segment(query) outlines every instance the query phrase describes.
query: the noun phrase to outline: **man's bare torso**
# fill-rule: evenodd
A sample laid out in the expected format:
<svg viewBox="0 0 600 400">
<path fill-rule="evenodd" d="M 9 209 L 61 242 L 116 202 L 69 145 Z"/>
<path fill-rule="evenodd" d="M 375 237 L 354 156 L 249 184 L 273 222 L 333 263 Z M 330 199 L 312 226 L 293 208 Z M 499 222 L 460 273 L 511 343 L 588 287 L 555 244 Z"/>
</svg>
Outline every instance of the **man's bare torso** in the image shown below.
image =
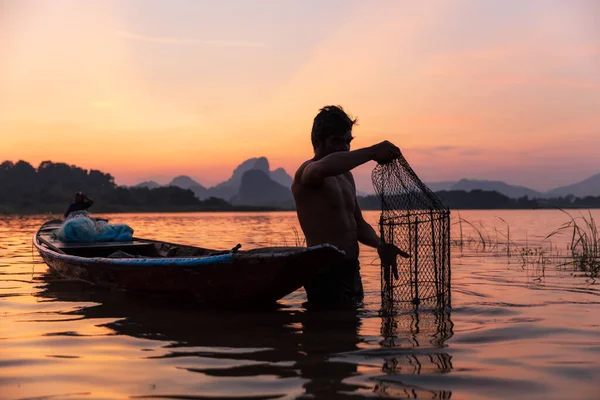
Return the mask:
<svg viewBox="0 0 600 400">
<path fill-rule="evenodd" d="M 356 206 L 356 191 L 350 171 L 341 175 L 325 178 L 323 182 L 316 184 L 302 184 L 301 179 L 305 167 L 313 161 L 307 161 L 298 169 L 292 186 L 292 190 L 296 204 L 299 221 L 306 238 L 308 246 L 329 243 L 346 252 L 347 258 L 358 259 L 357 225 L 355 216 Z"/>
</svg>

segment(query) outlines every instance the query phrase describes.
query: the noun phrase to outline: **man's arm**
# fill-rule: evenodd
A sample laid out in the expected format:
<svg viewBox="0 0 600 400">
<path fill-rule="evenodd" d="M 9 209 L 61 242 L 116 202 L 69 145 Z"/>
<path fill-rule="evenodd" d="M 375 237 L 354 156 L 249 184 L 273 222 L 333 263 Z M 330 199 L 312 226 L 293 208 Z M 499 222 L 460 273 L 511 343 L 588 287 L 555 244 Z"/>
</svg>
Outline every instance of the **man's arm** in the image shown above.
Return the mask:
<svg viewBox="0 0 600 400">
<path fill-rule="evenodd" d="M 379 237 L 372 226 L 364 220 L 356 195 L 356 185 L 353 177 L 351 173 L 349 173 L 345 176 L 347 176 L 354 189 L 354 203 L 355 201 L 354 215 L 357 228 L 357 238 L 359 242 L 366 245 L 374 248 L 378 248 L 380 244 L 380 240 Z"/>
<path fill-rule="evenodd" d="M 337 176 L 349 172 L 356 167 L 372 160 L 382 163 L 387 163 L 400 156 L 400 149 L 390 142 L 385 141 L 373 146 L 352 151 L 332 153 L 317 161 L 310 162 L 304 169 L 301 176 L 301 183 L 308 184 L 322 182 L 326 177 Z"/>
<path fill-rule="evenodd" d="M 309 163 L 304 169 L 302 173 L 301 182 L 307 184 L 320 182 L 328 177 L 340 175 L 348 172 L 360 165 L 372 160 L 372 151 L 369 147 L 361 149 L 347 152 L 338 152 L 330 154 L 320 160 Z"/>
<path fill-rule="evenodd" d="M 362 213 L 360 209 L 357 200 L 355 207 L 356 207 L 355 216 L 357 227 L 357 238 L 359 242 L 371 247 L 376 248 L 380 248 L 380 239 L 372 226 L 363 219 Z"/>
<path fill-rule="evenodd" d="M 85 197 L 85 201 L 87 208 L 91 207 L 94 203 L 94 201 L 90 199 L 86 196 Z"/>
<path fill-rule="evenodd" d="M 371 247 L 376 248 L 383 266 L 387 268 L 391 267 L 394 275 L 397 280 L 399 277 L 396 255 L 406 258 L 410 257 L 410 255 L 391 243 L 384 243 L 379 237 L 372 226 L 364 220 L 356 195 L 355 196 L 355 218 L 357 229 L 357 238 L 359 242 Z M 356 193 L 356 187 L 355 182 L 351 173 L 347 173 L 348 177 Z"/>
</svg>

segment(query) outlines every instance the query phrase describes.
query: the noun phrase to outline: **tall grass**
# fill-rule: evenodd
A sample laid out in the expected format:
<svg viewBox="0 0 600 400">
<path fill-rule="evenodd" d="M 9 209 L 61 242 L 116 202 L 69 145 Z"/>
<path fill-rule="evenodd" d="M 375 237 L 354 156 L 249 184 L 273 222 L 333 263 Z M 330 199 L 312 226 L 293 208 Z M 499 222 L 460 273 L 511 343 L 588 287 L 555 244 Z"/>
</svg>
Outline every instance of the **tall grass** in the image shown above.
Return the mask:
<svg viewBox="0 0 600 400">
<path fill-rule="evenodd" d="M 507 239 L 506 253 L 508 258 L 512 257 L 511 256 L 511 248 L 510 243 L 511 245 L 510 234 L 510 226 L 507 221 L 500 217 L 496 217 L 499 219 L 504 223 L 507 229 L 507 234 L 505 235 L 506 241 Z M 497 235 L 499 232 L 497 229 L 496 231 Z"/>
<path fill-rule="evenodd" d="M 504 224 L 505 229 L 500 230 L 493 226 L 496 235 L 492 238 L 485 227 L 481 222 L 469 222 L 459 214 L 457 220 L 453 225 L 458 225 L 458 238 L 452 239 L 452 245 L 460 248 L 462 256 L 465 247 L 470 249 L 472 255 L 490 255 L 499 256 L 503 254 L 510 260 L 512 254 L 518 254 L 523 269 L 534 269 L 538 279 L 545 277 L 546 269 L 552 265 L 559 269 L 571 269 L 593 279 L 597 278 L 600 273 L 600 234 L 599 229 L 591 213 L 575 217 L 561 209 L 562 212 L 569 216 L 570 220 L 543 238 L 542 243 L 530 243 L 529 236 L 525 235 L 524 241 L 520 244 L 514 243 L 509 223 L 501 217 L 496 217 Z M 558 235 L 568 235 L 569 243 L 566 250 L 561 250 L 553 244 L 552 238 Z M 464 225 L 470 227 L 470 237 L 463 229 Z"/>
<path fill-rule="evenodd" d="M 292 229 L 294 236 L 294 243 L 296 247 L 306 247 L 306 240 L 303 234 L 302 236 L 295 227 L 292 227 Z"/>
<path fill-rule="evenodd" d="M 564 210 L 559 209 L 571 219 L 546 237 L 547 240 L 554 236 L 563 234 L 570 236 L 570 242 L 568 246 L 572 260 L 564 264 L 571 264 L 578 270 L 587 274 L 593 278 L 599 277 L 600 269 L 600 235 L 598 231 L 598 227 L 590 211 L 588 211 L 588 216 L 582 215 L 578 217 L 574 217 L 569 213 Z"/>
<path fill-rule="evenodd" d="M 459 212 L 458 214 L 458 220 L 453 224 L 458 224 L 459 228 L 459 238 L 452 240 L 452 244 L 459 247 L 462 251 L 465 246 L 469 246 L 476 245 L 478 252 L 481 245 L 481 251 L 486 252 L 487 243 L 480 229 L 473 223 L 461 217 Z M 475 239 L 470 237 L 466 238 L 463 235 L 463 223 L 471 227 L 475 233 L 477 233 L 478 238 Z M 479 222 L 484 230 L 483 225 Z M 488 236 L 488 243 L 489 241 L 489 234 Z"/>
</svg>

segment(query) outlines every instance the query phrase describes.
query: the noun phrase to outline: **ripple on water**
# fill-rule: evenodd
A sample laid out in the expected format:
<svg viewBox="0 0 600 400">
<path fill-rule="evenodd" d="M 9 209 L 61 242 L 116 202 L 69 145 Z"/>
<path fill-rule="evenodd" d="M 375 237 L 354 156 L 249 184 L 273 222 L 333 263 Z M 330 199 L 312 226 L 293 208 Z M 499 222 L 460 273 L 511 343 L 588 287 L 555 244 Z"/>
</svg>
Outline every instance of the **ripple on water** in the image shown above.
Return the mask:
<svg viewBox="0 0 600 400">
<path fill-rule="evenodd" d="M 312 312 L 302 307 L 305 297 L 302 289 L 286 297 L 277 311 L 216 313 L 99 290 L 91 286 L 52 280 L 45 273 L 47 268 L 36 254 L 32 255 L 31 236 L 44 217 L 0 218 L 0 341 L 0 392 L 10 398 L 182 398 L 198 396 L 276 398 L 336 398 L 342 396 L 455 399 L 465 398 L 590 399 L 600 392 L 597 378 L 600 373 L 600 343 L 598 339 L 600 289 L 580 278 L 547 274 L 545 280 L 534 283 L 528 273 L 504 257 L 480 255 L 465 257 L 453 252 L 453 309 L 449 313 L 409 312 L 390 317 L 380 316 L 379 267 L 372 263 L 376 252 L 364 248 L 361 261 L 366 298 L 363 307 L 355 311 Z M 110 216 L 111 220 L 132 224 L 137 235 L 204 245 L 211 248 L 230 248 L 238 242 L 248 248 L 266 243 L 294 242 L 292 227 L 299 229 L 294 213 L 242 214 L 126 214 Z M 529 214 L 509 212 L 500 215 L 505 219 L 527 227 Z M 494 221 L 499 212 L 473 214 Z M 366 219 L 375 224 L 379 214 L 366 212 Z M 467 220 L 469 212 L 460 213 Z"/>
</svg>

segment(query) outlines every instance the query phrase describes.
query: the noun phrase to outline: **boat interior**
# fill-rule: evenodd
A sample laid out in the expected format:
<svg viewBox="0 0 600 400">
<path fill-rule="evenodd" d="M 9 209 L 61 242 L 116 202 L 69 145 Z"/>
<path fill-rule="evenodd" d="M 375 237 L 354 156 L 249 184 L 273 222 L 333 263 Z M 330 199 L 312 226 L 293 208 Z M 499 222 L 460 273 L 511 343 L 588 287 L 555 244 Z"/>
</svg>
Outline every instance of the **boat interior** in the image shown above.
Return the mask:
<svg viewBox="0 0 600 400">
<path fill-rule="evenodd" d="M 59 253 L 83 257 L 131 258 L 137 258 L 141 257 L 148 258 L 199 257 L 233 253 L 254 254 L 259 253 L 292 252 L 304 249 L 303 247 L 277 247 L 259 248 L 242 251 L 238 250 L 243 246 L 239 244 L 229 250 L 217 250 L 153 240 L 134 238 L 130 241 L 119 242 L 115 241 L 86 243 L 78 242 L 64 242 L 57 239 L 55 233 L 61 224 L 46 224 L 38 231 L 37 238 L 39 243 Z"/>
</svg>

